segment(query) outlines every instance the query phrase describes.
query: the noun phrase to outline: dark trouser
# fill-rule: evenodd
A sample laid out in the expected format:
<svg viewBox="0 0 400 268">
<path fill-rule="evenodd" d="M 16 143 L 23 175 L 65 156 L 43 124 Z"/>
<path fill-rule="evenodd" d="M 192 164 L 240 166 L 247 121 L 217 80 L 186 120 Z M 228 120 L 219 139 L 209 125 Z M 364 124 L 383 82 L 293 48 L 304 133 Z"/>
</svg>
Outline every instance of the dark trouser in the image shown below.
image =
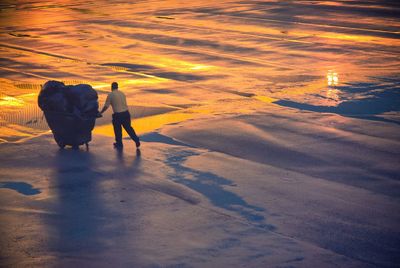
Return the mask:
<svg viewBox="0 0 400 268">
<path fill-rule="evenodd" d="M 112 120 L 114 131 L 116 144 L 118 145 L 122 145 L 122 125 L 126 132 L 128 133 L 132 140 L 134 140 L 137 146 L 138 146 L 139 142 L 139 139 L 131 125 L 131 119 L 129 111 L 124 111 L 126 112 L 114 113 L 112 116 Z"/>
</svg>

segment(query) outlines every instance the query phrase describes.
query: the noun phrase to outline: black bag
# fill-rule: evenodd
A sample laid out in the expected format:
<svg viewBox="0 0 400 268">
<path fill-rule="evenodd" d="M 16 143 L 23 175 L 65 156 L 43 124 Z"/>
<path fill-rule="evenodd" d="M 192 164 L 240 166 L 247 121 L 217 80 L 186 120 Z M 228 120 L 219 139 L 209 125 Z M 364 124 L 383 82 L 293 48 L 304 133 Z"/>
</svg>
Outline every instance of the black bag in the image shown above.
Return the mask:
<svg viewBox="0 0 400 268">
<path fill-rule="evenodd" d="M 58 145 L 62 148 L 66 145 L 78 146 L 83 144 L 87 145 L 91 138 L 91 131 L 93 130 L 99 106 L 97 92 L 89 85 L 83 84 L 72 86 L 66 86 L 62 83 L 57 81 L 48 81 L 43 86 L 38 97 L 38 104 L 44 113 L 48 124 Z"/>
</svg>

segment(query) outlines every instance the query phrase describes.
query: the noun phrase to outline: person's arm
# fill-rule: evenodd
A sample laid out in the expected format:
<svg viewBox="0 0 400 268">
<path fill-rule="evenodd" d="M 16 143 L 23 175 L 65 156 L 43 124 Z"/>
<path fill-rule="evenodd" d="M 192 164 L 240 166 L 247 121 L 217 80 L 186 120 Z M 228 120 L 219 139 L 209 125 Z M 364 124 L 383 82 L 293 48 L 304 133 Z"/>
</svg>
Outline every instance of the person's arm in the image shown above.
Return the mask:
<svg viewBox="0 0 400 268">
<path fill-rule="evenodd" d="M 100 112 L 100 114 L 102 114 L 109 108 L 110 104 L 110 95 L 108 95 L 105 103 L 104 106 Z"/>
</svg>

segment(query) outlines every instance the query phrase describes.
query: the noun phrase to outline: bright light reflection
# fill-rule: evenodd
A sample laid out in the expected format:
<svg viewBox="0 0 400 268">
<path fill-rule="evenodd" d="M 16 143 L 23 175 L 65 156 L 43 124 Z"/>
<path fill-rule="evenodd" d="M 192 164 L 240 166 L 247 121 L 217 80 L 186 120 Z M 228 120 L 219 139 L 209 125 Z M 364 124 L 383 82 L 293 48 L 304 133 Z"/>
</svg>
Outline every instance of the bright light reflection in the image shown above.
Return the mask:
<svg viewBox="0 0 400 268">
<path fill-rule="evenodd" d="M 196 65 L 190 68 L 192 70 L 203 70 L 212 68 L 214 66 L 204 65 Z"/>
<path fill-rule="evenodd" d="M 337 86 L 339 81 L 338 75 L 337 73 L 332 71 L 328 71 L 327 78 L 327 79 L 328 86 Z"/>
<path fill-rule="evenodd" d="M 23 106 L 25 102 L 22 100 L 9 96 L 5 96 L 1 98 L 0 99 L 0 106 Z"/>
</svg>

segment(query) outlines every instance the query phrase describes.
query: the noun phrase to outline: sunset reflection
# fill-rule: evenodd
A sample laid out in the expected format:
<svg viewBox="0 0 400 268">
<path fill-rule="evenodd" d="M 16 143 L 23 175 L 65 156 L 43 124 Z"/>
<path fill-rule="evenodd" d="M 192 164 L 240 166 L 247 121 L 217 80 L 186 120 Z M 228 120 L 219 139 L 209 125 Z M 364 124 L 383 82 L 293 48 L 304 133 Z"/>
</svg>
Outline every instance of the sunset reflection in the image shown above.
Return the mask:
<svg viewBox="0 0 400 268">
<path fill-rule="evenodd" d="M 346 77 L 351 73 L 353 79 L 369 81 L 376 67 L 370 57 L 379 57 L 381 75 L 391 75 L 396 69 L 395 49 L 400 43 L 396 37 L 398 22 L 393 20 L 384 26 L 380 17 L 358 18 L 349 17 L 344 10 L 340 13 L 341 23 L 330 16 L 323 17 L 307 14 L 299 14 L 295 23 L 289 23 L 291 17 L 269 17 L 271 11 L 253 2 L 232 9 L 229 1 L 218 3 L 213 15 L 202 10 L 209 5 L 200 1 L 186 3 L 186 12 L 179 12 L 180 6 L 173 2 L 137 3 L 133 9 L 126 3 L 120 3 L 110 6 L 97 7 L 79 2 L 79 8 L 71 7 L 70 0 L 56 5 L 34 2 L 7 6 L 1 21 L 0 54 L 6 60 L 4 66 L 0 69 L 3 77 L 0 99 L 2 124 L 6 126 L 8 118 L 13 118 L 12 124 L 17 123 L 29 129 L 25 106 L 34 105 L 35 98 L 28 99 L 23 94 L 37 94 L 41 84 L 48 80 L 58 80 L 70 84 L 86 83 L 98 90 L 100 102 L 103 102 L 112 81 L 118 81 L 133 105 L 143 103 L 155 107 L 166 105 L 182 107 L 197 106 L 219 107 L 211 104 L 234 98 L 239 101 L 251 97 L 267 104 L 286 99 L 324 104 L 333 99 L 338 100 L 339 75 Z M 328 11 L 338 5 L 351 7 L 342 3 L 320 3 L 313 7 Z M 320 79 L 320 73 L 327 65 L 336 67 L 327 72 L 325 82 Z M 302 3 L 303 8 L 310 8 L 308 4 Z M 376 45 L 380 46 L 379 52 L 375 52 Z M 375 23 L 381 26 L 371 28 Z M 324 95 L 326 99 L 315 98 Z M 18 84 L 28 85 L 21 88 Z M 112 13 L 119 16 L 108 16 Z"/>
<path fill-rule="evenodd" d="M 339 78 L 337 73 L 332 71 L 328 71 L 327 78 L 327 82 L 328 86 L 337 86 L 339 82 Z"/>
<path fill-rule="evenodd" d="M 336 89 L 332 89 L 330 87 L 327 91 L 326 96 L 327 98 L 337 101 L 341 100 L 340 99 L 339 95 L 340 91 Z"/>
<path fill-rule="evenodd" d="M 5 96 L 0 98 L 0 106 L 22 106 L 24 105 L 24 101 L 21 100 L 13 97 L 7 96 Z"/>
</svg>

